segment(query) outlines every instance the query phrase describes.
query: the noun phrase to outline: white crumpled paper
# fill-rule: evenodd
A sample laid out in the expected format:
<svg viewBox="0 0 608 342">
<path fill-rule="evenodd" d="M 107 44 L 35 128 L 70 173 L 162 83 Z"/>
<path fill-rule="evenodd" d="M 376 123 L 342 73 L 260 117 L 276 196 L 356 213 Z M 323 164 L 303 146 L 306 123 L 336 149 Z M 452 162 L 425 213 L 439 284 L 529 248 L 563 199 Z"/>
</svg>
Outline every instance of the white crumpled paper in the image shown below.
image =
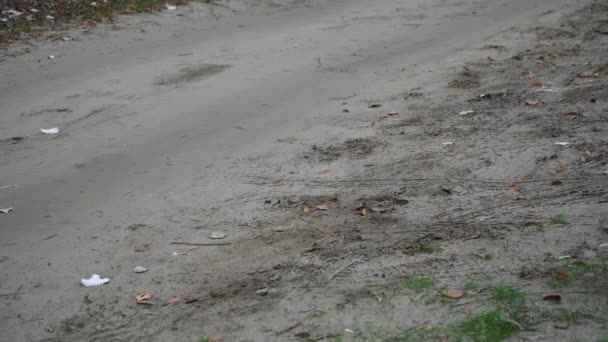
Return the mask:
<svg viewBox="0 0 608 342">
<path fill-rule="evenodd" d="M 1 213 L 7 214 L 13 210 L 13 208 L 1 208 L 0 210 L 0 214 Z"/>
<path fill-rule="evenodd" d="M 82 278 L 81 281 L 82 285 L 86 287 L 91 287 L 105 284 L 109 282 L 111 280 L 108 278 L 102 278 L 97 274 L 93 274 L 90 279 L 86 279 Z"/>
</svg>

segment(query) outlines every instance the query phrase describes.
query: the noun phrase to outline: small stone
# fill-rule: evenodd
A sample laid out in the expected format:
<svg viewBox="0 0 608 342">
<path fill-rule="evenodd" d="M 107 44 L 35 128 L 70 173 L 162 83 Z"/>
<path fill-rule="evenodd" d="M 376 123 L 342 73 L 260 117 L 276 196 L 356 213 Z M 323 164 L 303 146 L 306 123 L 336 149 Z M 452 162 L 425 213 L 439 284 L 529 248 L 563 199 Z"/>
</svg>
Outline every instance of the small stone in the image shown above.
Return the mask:
<svg viewBox="0 0 608 342">
<path fill-rule="evenodd" d="M 134 272 L 137 273 L 143 273 L 148 271 L 148 268 L 141 266 L 137 266 L 134 268 Z"/>
</svg>

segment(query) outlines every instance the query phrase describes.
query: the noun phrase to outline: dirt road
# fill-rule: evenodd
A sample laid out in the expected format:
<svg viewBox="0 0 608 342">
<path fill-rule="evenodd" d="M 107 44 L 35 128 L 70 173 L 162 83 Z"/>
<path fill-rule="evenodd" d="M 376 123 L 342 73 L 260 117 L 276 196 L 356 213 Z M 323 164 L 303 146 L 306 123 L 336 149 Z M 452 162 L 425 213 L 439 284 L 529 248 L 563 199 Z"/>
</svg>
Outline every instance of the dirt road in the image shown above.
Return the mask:
<svg viewBox="0 0 608 342">
<path fill-rule="evenodd" d="M 4 308 L 0 322 L 0 336 L 10 341 L 192 341 L 223 335 L 226 341 L 421 339 L 419 328 L 436 335 L 483 337 L 474 320 L 496 310 L 502 314 L 499 340 L 511 335 L 535 339 L 596 341 L 608 335 L 606 301 L 608 222 L 606 161 L 608 157 L 606 65 L 608 18 L 605 1 L 529 0 L 448 1 L 436 0 L 323 0 L 228 1 L 216 5 L 194 4 L 157 14 L 120 18 L 113 24 L 61 33 L 74 40 L 11 47 L 0 60 L 0 207 L 14 209 L 0 216 L 0 293 Z M 493 301 L 502 288 L 525 297 L 523 306 Z M 96 273 L 112 280 L 106 285 L 85 289 L 79 280 Z M 565 298 L 555 306 L 542 298 L 549 292 Z M 218 246 L 178 245 L 171 242 L 226 243 Z M 154 294 L 145 304 L 136 303 L 136 294 Z M 40 128 L 60 128 L 57 135 L 42 135 Z M 135 265 L 149 268 L 146 273 L 134 273 Z M 228 235 L 222 239 L 209 239 L 214 232 Z"/>
</svg>

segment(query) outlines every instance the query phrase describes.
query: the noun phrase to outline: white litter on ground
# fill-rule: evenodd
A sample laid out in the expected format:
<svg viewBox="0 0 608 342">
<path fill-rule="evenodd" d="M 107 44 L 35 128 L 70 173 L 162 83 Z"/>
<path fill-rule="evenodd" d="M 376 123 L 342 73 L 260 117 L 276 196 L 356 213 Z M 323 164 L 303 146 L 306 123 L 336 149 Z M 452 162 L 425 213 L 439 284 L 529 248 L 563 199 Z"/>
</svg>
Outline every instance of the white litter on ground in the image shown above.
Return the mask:
<svg viewBox="0 0 608 342">
<path fill-rule="evenodd" d="M 108 278 L 101 278 L 98 274 L 94 274 L 88 279 L 81 278 L 81 283 L 86 287 L 90 287 L 102 285 L 107 283 L 111 280 Z"/>
<path fill-rule="evenodd" d="M 59 133 L 59 129 L 55 127 L 55 128 L 43 129 L 39 130 L 43 133 L 46 134 L 55 134 Z"/>
</svg>

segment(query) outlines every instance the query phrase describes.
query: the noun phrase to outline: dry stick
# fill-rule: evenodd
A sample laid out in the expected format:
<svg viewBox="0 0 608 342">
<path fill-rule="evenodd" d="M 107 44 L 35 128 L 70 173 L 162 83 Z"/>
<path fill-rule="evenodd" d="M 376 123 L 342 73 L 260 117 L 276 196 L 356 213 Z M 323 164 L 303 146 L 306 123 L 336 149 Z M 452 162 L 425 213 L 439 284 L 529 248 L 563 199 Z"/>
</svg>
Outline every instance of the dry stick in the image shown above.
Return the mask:
<svg viewBox="0 0 608 342">
<path fill-rule="evenodd" d="M 337 271 L 329 277 L 328 282 L 334 279 L 336 276 L 344 271 L 354 264 L 360 261 L 360 260 L 357 259 L 350 262 L 343 267 L 339 270 Z"/>
<path fill-rule="evenodd" d="M 182 242 L 172 242 L 169 244 L 180 245 L 201 246 L 216 246 L 227 245 L 231 245 L 231 242 L 217 243 L 200 243 Z"/>
</svg>

